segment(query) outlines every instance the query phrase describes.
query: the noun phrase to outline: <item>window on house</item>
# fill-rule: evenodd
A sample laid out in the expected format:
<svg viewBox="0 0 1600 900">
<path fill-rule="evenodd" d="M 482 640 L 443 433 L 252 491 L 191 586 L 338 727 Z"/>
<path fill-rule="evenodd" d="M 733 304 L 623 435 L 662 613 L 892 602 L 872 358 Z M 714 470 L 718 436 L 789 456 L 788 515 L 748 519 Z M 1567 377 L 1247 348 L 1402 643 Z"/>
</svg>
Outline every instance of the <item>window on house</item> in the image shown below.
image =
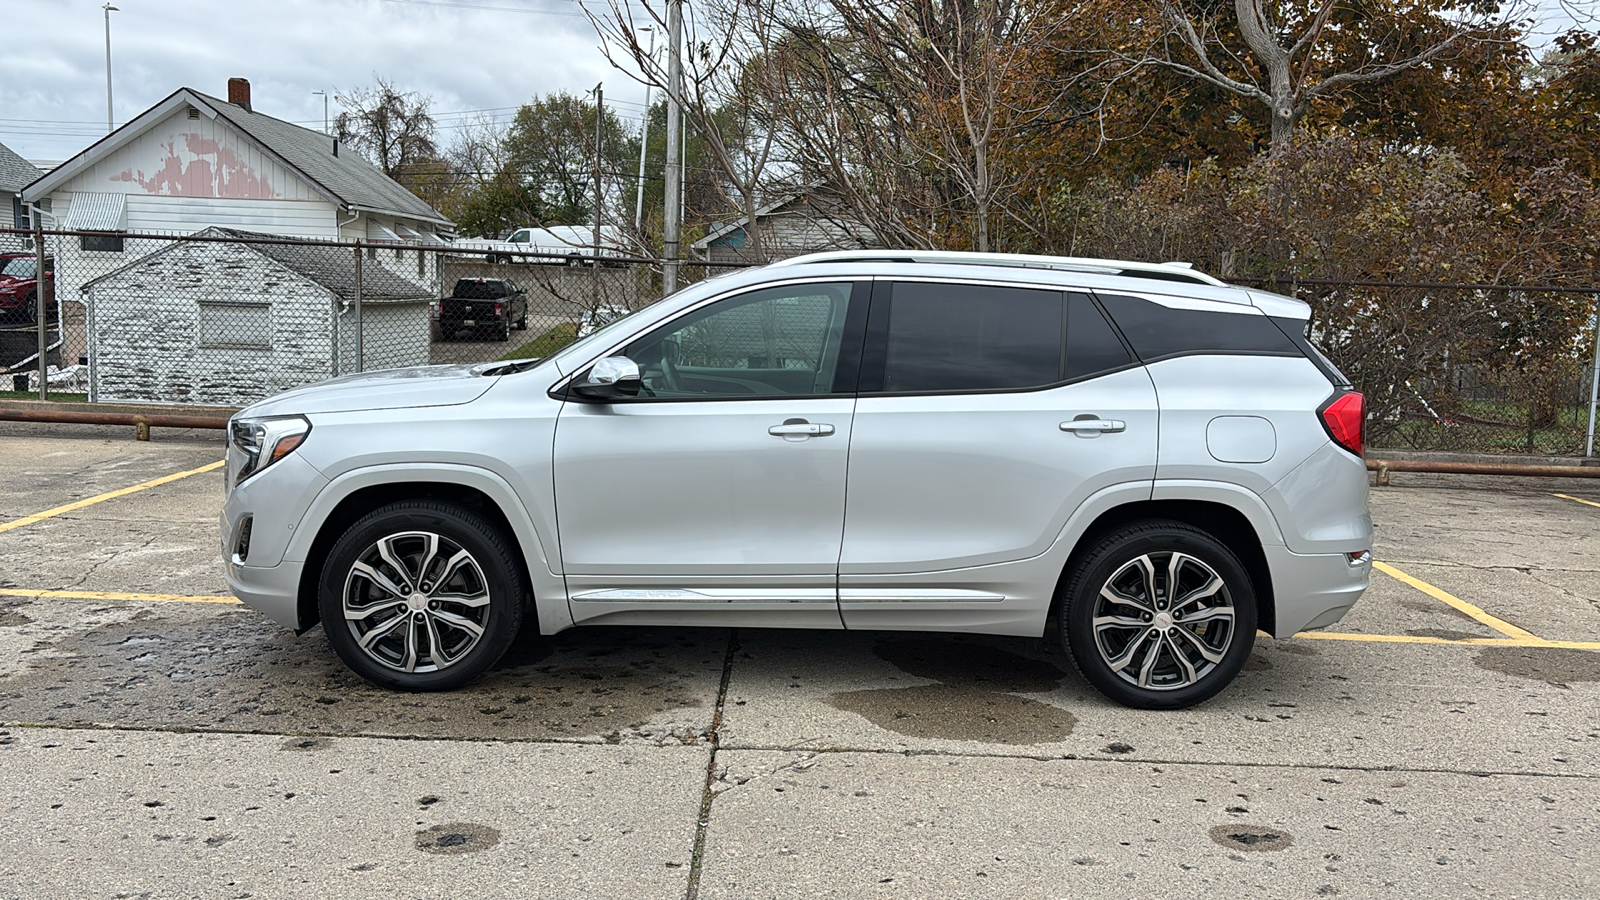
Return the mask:
<svg viewBox="0 0 1600 900">
<path fill-rule="evenodd" d="M 124 252 L 124 237 L 120 234 L 108 234 L 101 235 L 84 235 L 80 237 L 82 251 L 121 253 Z"/>
<path fill-rule="evenodd" d="M 199 302 L 197 346 L 203 349 L 243 349 L 272 350 L 270 311 L 270 303 L 253 303 Z"/>
</svg>

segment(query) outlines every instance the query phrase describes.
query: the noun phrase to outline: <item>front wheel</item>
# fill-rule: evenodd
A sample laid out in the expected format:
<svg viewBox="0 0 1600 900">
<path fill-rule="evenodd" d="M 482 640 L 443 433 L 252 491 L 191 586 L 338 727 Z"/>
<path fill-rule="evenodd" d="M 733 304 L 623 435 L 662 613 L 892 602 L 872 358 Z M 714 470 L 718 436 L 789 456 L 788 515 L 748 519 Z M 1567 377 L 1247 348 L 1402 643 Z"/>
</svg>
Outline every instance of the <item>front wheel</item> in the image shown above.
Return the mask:
<svg viewBox="0 0 1600 900">
<path fill-rule="evenodd" d="M 432 500 L 401 501 L 378 509 L 356 522 L 333 545 L 323 569 L 319 587 L 319 607 L 325 632 L 338 655 L 353 671 L 379 686 L 410 691 L 451 690 L 473 681 L 497 662 L 510 645 L 521 625 L 525 592 L 521 570 L 503 536 L 483 518 L 465 509 Z"/>
<path fill-rule="evenodd" d="M 1060 621 L 1064 644 L 1076 668 L 1096 689 L 1125 706 L 1148 709 L 1181 709 L 1200 703 L 1224 689 L 1240 671 L 1253 646 L 1257 619 L 1256 592 L 1247 573 L 1229 548 L 1199 529 L 1173 521 L 1149 521 L 1124 527 L 1100 540 L 1078 563 L 1068 579 Z"/>
</svg>

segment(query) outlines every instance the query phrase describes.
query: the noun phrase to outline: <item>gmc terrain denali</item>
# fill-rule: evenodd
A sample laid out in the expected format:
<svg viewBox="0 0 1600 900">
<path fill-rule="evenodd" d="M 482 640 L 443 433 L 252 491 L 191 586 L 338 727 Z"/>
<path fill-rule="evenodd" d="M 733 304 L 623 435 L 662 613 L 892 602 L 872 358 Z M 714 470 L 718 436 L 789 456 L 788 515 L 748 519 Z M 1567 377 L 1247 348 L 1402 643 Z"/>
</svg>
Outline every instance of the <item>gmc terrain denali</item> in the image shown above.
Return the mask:
<svg viewBox="0 0 1600 900">
<path fill-rule="evenodd" d="M 1228 285 L 1183 266 L 980 254 L 858 251 L 807 256 L 708 280 L 607 326 L 545 359 L 369 372 L 291 391 L 244 410 L 231 421 L 221 542 L 231 591 L 278 623 L 303 632 L 320 621 L 342 661 L 373 683 L 406 690 L 454 689 L 488 670 L 525 624 L 547 634 L 582 624 L 759 626 L 1042 634 L 1053 614 L 1069 656 L 1088 682 L 1116 701 L 1141 708 L 1184 708 L 1216 694 L 1241 670 L 1259 628 L 1279 638 L 1335 623 L 1366 589 L 1371 565 L 1361 396 L 1304 337 L 1308 306 L 1293 299 Z"/>
</svg>

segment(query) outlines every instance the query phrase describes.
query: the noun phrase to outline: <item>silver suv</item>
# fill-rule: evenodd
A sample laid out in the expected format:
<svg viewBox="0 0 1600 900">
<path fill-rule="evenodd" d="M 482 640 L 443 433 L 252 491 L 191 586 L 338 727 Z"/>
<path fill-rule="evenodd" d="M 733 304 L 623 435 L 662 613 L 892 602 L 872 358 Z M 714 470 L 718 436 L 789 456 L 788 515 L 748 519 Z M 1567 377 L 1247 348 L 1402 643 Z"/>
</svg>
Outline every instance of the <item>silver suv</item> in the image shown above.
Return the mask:
<svg viewBox="0 0 1600 900">
<path fill-rule="evenodd" d="M 320 622 L 343 662 L 373 683 L 406 690 L 454 689 L 490 669 L 525 624 L 546 634 L 589 623 L 975 632 L 1038 637 L 1053 620 L 1078 671 L 1109 698 L 1137 708 L 1184 708 L 1217 694 L 1245 664 L 1258 628 L 1280 638 L 1337 622 L 1367 587 L 1371 563 L 1361 395 L 1304 337 L 1309 308 L 1296 300 L 1228 285 L 1182 266 L 998 255 L 871 251 L 811 255 L 706 281 L 606 326 L 546 359 L 370 372 L 291 391 L 244 410 L 231 421 L 221 543 L 231 591 L 278 623 L 302 632 Z"/>
</svg>

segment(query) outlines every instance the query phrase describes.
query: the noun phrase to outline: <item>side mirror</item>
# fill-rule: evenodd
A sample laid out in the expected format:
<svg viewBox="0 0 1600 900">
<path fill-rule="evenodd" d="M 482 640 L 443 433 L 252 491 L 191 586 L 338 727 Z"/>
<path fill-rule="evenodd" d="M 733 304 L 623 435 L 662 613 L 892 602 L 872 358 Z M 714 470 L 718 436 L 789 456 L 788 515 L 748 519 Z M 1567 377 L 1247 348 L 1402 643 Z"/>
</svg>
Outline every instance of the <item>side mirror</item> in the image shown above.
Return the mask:
<svg viewBox="0 0 1600 900">
<path fill-rule="evenodd" d="M 572 384 L 571 391 L 577 398 L 598 401 L 605 401 L 639 395 L 641 385 L 639 365 L 626 357 L 614 356 L 598 360 L 584 378 Z"/>
</svg>

